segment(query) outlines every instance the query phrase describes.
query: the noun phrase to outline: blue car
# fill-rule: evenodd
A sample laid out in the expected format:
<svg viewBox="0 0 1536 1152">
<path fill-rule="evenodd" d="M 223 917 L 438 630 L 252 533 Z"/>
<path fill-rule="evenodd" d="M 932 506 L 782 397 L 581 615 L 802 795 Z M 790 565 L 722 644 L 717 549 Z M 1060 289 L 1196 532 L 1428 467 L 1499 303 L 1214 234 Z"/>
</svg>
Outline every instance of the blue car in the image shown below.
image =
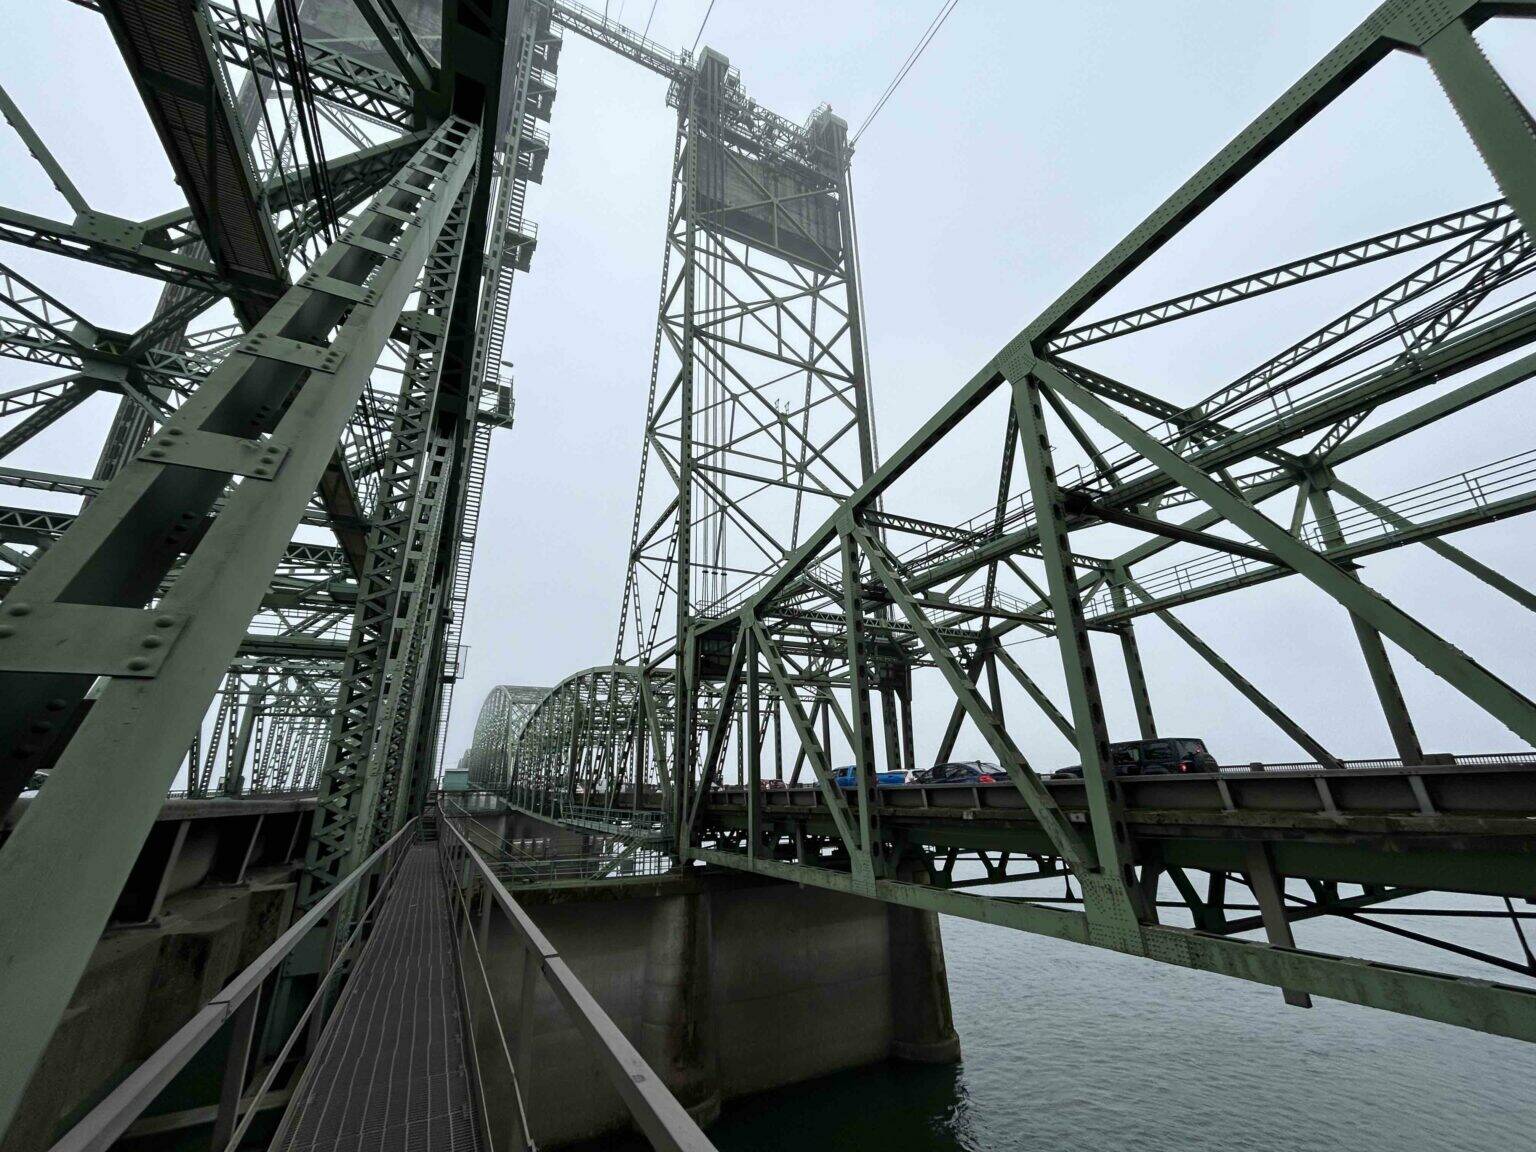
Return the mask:
<svg viewBox="0 0 1536 1152">
<path fill-rule="evenodd" d="M 882 772 L 876 773 L 876 787 L 892 787 L 904 785 L 911 782 L 911 774 L 904 770 Z M 832 780 L 840 789 L 857 790 L 856 766 L 850 765 L 837 768 Z"/>
</svg>

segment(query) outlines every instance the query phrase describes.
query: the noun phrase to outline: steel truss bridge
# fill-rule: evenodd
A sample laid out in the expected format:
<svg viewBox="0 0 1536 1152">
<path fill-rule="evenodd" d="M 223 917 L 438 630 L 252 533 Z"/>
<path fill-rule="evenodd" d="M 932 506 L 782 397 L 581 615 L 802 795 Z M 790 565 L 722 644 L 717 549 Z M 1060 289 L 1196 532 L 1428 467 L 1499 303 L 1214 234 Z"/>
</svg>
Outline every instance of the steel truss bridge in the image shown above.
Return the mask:
<svg viewBox="0 0 1536 1152">
<path fill-rule="evenodd" d="M 568 0 L 75 0 L 98 14 L 117 45 L 187 201 L 145 221 L 90 205 L 8 94 L 0 110 L 63 198 L 53 216 L 0 206 L 0 241 L 161 283 L 160 304 L 133 333 L 100 328 L 33 277 L 0 263 L 0 352 L 40 378 L 0 394 L 0 456 L 19 449 L 104 392 L 117 406 L 91 476 L 0 467 L 19 503 L 0 510 L 0 809 L 18 801 L 0 856 L 1 1133 L 45 1052 L 164 804 L 314 797 L 295 927 L 69 1135 L 65 1147 L 106 1147 L 219 1027 L 238 1037 L 213 1132 L 235 1148 L 258 1109 L 240 1105 L 257 1014 L 291 994 L 305 931 L 332 933 L 309 1015 L 375 1003 L 382 976 L 352 942 L 407 931 L 429 938 L 499 908 L 621 1087 L 638 1123 L 659 1147 L 707 1147 L 666 1092 L 635 1089 L 645 1066 L 518 908 L 510 891 L 542 875 L 471 841 L 429 803 L 449 714 L 491 433 L 514 422 L 504 355 L 512 282 L 538 244 L 524 197 L 544 173 L 563 33 L 590 38 L 663 77 L 678 118 L 638 483 L 612 657 L 549 688 L 501 687 L 486 700 L 462 767 L 499 805 L 611 838 L 661 871 L 734 870 L 965 917 L 1275 986 L 1298 1006 L 1318 995 L 1536 1040 L 1534 988 L 1297 949 L 1291 924 L 1331 916 L 1536 977 L 1526 926 L 1536 889 L 1536 753 L 1426 752 L 1392 664 L 1406 653 L 1529 748 L 1536 744 L 1536 703 L 1369 585 L 1368 559 L 1396 548 L 1428 550 L 1463 573 L 1465 595 L 1536 611 L 1524 579 L 1495 571 L 1447 538 L 1495 521 L 1518 533 L 1536 501 L 1536 449 L 1474 463 L 1435 447 L 1431 430 L 1474 421 L 1536 373 L 1531 232 L 1536 220 L 1536 139 L 1530 115 L 1477 44 L 1487 20 L 1536 16 L 1531 0 L 1388 0 L 882 458 L 869 379 L 847 125 L 824 107 L 797 123 L 754 102 L 723 54 L 672 50 Z M 1404 54 L 1430 71 L 1493 177 L 1500 197 L 1132 308 L 1117 288 L 1374 68 Z M 1344 760 L 1175 613 L 1183 607 L 1288 578 L 1319 593 L 1318 628 L 1348 619 L 1393 748 L 1381 761 Z M 1153 616 L 1305 758 L 1178 777 L 1114 777 L 1095 635 L 1119 649 L 1141 738 L 1159 733 L 1136 630 Z M 1299 331 L 1272 307 L 1265 358 L 1191 403 L 1186 382 L 1121 379 L 1143 333 L 1184 323 L 1192 351 L 1261 296 L 1298 295 L 1333 276 L 1360 290 L 1345 308 Z M 963 735 L 985 743 L 1007 783 L 877 788 L 876 772 L 951 759 Z M 1077 750 L 1082 779 L 1052 780 L 1003 706 L 1017 692 Z M 936 513 L 924 486 L 959 453 L 987 495 L 958 514 Z M 1357 461 L 1411 459 L 1416 482 L 1395 493 L 1363 491 Z M 291 1092 L 302 1101 L 351 1056 L 324 1038 Z M 1457 938 L 1465 923 L 1505 917 L 1517 958 Z M 447 881 L 443 917 L 388 902 L 395 888 L 429 898 L 434 854 Z M 1052 649 L 1060 703 L 1014 650 L 1037 637 Z M 920 740 L 915 721 L 938 699 L 949 721 Z M 37 508 L 26 491 L 76 497 L 77 512 Z M 261 1087 L 295 1065 L 291 1038 Z M 326 986 L 352 973 L 339 1008 Z M 857 786 L 832 782 L 845 757 Z"/>
</svg>

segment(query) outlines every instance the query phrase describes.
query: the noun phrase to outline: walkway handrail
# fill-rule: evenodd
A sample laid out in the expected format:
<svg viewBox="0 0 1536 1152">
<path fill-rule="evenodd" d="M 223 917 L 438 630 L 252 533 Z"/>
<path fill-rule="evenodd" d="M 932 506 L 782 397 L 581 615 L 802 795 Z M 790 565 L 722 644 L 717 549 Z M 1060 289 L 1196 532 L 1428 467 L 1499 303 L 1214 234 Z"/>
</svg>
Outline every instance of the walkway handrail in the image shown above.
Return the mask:
<svg viewBox="0 0 1536 1152">
<path fill-rule="evenodd" d="M 438 844 L 446 881 L 454 893 L 455 940 L 466 934 L 479 956 L 481 945 L 468 914 L 471 887 L 478 880 L 493 906 L 500 910 L 525 953 L 520 1023 L 515 1040 L 515 1056 L 506 1043 L 507 1031 L 496 1011 L 494 997 L 489 997 L 503 1049 L 507 1053 L 521 1111 L 523 1084 L 531 1067 L 532 1035 L 532 998 L 538 988 L 531 976 L 533 962 L 590 1046 L 639 1129 L 655 1148 L 667 1152 L 717 1152 L 707 1137 L 579 979 L 446 812 L 442 814 Z"/>
<path fill-rule="evenodd" d="M 106 1152 L 229 1019 L 237 1017 L 230 1057 L 223 1067 L 220 1102 L 211 1147 L 220 1150 L 235 1132 L 263 984 L 307 935 L 383 863 L 384 878 L 359 916 L 353 932 L 335 951 L 316 990 L 290 1036 L 285 1051 L 327 991 L 330 978 L 360 934 L 361 927 L 384 898 L 405 847 L 416 832 L 415 817 L 338 884 L 231 981 L 143 1063 L 53 1145 L 49 1152 Z M 257 1111 L 254 1100 L 246 1111 L 247 1119 Z"/>
</svg>

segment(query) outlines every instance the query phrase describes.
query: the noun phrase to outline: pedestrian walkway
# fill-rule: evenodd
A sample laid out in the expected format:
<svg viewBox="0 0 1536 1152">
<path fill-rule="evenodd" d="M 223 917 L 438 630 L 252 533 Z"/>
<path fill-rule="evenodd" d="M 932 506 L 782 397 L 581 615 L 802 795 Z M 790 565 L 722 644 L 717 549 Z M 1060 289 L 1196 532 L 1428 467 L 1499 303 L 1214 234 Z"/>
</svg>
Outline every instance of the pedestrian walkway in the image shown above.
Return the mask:
<svg viewBox="0 0 1536 1152">
<path fill-rule="evenodd" d="M 377 923 L 313 1057 L 310 1074 L 290 1104 L 282 1150 L 294 1152 L 481 1152 L 458 995 L 449 912 L 434 843 L 413 845 L 400 865 L 393 892 L 387 894 Z"/>
</svg>

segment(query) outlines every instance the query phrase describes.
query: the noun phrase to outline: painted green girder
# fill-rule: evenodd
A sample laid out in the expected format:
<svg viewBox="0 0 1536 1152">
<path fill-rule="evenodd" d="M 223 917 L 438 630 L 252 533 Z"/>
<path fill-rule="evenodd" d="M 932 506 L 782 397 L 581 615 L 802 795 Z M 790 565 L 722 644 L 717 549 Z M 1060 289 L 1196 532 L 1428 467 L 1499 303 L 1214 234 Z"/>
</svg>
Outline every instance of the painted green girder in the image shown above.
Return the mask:
<svg viewBox="0 0 1536 1152">
<path fill-rule="evenodd" d="M 527 268 L 532 228 L 521 218 L 526 181 L 538 179 L 549 144 L 530 109 L 503 119 L 502 83 L 528 85 L 530 54 L 501 60 L 510 4 L 445 3 L 439 60 L 427 58 L 392 2 L 377 0 L 351 16 L 299 6 L 304 38 L 216 1 L 165 7 L 132 0 L 99 4 L 186 194 L 186 207 L 140 221 L 93 208 L 7 95 L 1 109 L 70 207 L 66 218 L 0 208 L 0 240 L 155 279 L 166 285 L 154 317 L 134 333 L 104 331 L 27 279 L 7 273 L 0 285 L 0 353 L 65 373 L 0 396 L 0 455 L 25 444 L 103 390 L 121 397 L 93 478 L 6 467 L 0 483 L 84 498 L 77 516 L 18 508 L 0 514 L 0 589 L 4 590 L 7 698 L 1 795 L 6 805 L 34 767 L 50 767 L 49 796 L 29 807 L 28 836 L 11 836 L 0 855 L 0 904 L 39 949 L 15 961 L 36 995 L 4 1010 L 17 1023 L 0 1090 L 0 1131 L 74 986 L 159 799 L 180 771 L 190 796 L 332 790 L 332 718 L 357 661 L 347 628 L 377 608 L 380 583 L 393 589 L 384 628 L 404 656 L 379 668 L 381 744 L 364 752 L 364 819 L 327 831 L 317 873 L 335 877 L 382 826 L 397 827 L 421 806 L 436 764 L 453 675 L 490 430 L 512 425 L 511 381 L 484 379 L 500 359 L 511 268 Z M 528 23 L 546 115 L 554 72 L 547 7 L 516 6 Z M 303 105 L 355 149 L 325 158 L 288 116 Z M 369 377 L 409 367 L 408 399 L 430 396 L 426 410 L 388 398 Z M 196 331 L 198 316 L 222 299 L 233 304 L 240 325 Z M 293 541 L 298 526 L 331 528 L 337 545 Z M 68 812 L 91 791 L 104 798 L 77 827 Z M 409 491 L 404 517 L 434 509 L 406 529 L 389 514 Z M 78 831 L 92 839 L 89 851 L 62 849 Z M 46 856 L 63 853 L 71 865 L 46 874 Z M 156 728 L 144 741 L 122 734 L 137 723 Z M 398 575 L 408 569 L 420 588 L 403 595 Z M 89 901 L 56 895 L 89 889 Z"/>
<path fill-rule="evenodd" d="M 1293 1005 L 1323 995 L 1536 1040 L 1536 1002 L 1526 990 L 1297 951 L 1290 922 L 1328 914 L 1391 933 L 1371 912 L 1404 895 L 1437 888 L 1531 899 L 1527 839 L 1516 833 L 1495 849 L 1433 808 L 1415 766 L 1452 760 L 1425 754 L 1392 661 L 1408 653 L 1526 745 L 1536 744 L 1536 704 L 1369 585 L 1359 561 L 1393 548 L 1422 545 L 1519 607 L 1536 607 L 1521 584 L 1447 542 L 1452 533 L 1514 519 L 1536 507 L 1536 457 L 1524 450 L 1488 462 L 1419 460 L 1419 480 L 1386 497 L 1353 485 L 1337 472 L 1526 382 L 1535 373 L 1536 308 L 1524 300 L 1536 165 L 1529 115 L 1480 50 L 1472 33 L 1487 18 L 1536 13 L 1531 4 L 1389 0 L 969 379 L 896 451 L 869 465 L 830 514 L 782 539 L 783 521 L 752 515 L 747 502 L 704 487 L 719 448 L 689 440 L 694 423 L 658 415 L 674 400 L 687 404 L 702 368 L 655 380 L 646 439 L 673 428 L 682 449 L 656 458 L 685 494 L 634 519 L 629 563 L 685 592 L 670 642 L 625 588 L 626 629 L 651 645 L 618 654 L 632 663 L 573 674 L 526 714 L 491 710 L 468 756 L 510 755 L 508 800 L 554 821 L 579 808 L 665 812 L 678 829 L 677 857 L 980 919 L 1279 986 Z M 1250 706 L 1325 768 L 1359 772 L 1171 609 L 1297 575 L 1354 623 L 1365 672 L 1420 806 L 1389 820 L 1327 808 L 1300 832 L 1256 801 L 1204 839 L 1125 802 L 1124 782 L 1112 774 L 1093 634 L 1114 637 L 1128 677 L 1135 732 L 1157 734 L 1156 675 L 1142 663 L 1139 628 L 1155 617 Z M 1091 310 L 1119 284 L 1376 65 L 1396 52 L 1422 56 L 1494 177 L 1502 197 L 1106 316 Z M 1096 346 L 1298 287 L 1395 259 L 1386 283 L 1191 404 L 1099 369 Z M 950 705 L 938 759 L 951 757 L 963 725 L 981 734 L 1029 817 L 1024 823 L 924 820 L 893 808 L 871 784 L 874 770 L 911 765 L 914 670 Z M 906 511 L 903 482 L 986 403 L 1006 413 L 996 506 L 962 521 Z M 1011 732 L 1000 685 L 1006 677 L 1075 748 L 1085 775 L 1069 813 Z M 693 191 L 707 183 L 689 125 L 724 113 L 683 88 L 668 260 L 692 268 L 700 242 L 684 225 L 707 212 Z M 764 547 L 727 580 L 740 594 L 687 596 L 718 557 L 696 533 L 667 534 L 697 522 L 731 521 Z M 997 900 L 954 888 L 1029 875 L 1067 878 L 1070 907 L 1031 897 Z M 1067 700 L 1054 701 L 1006 646 L 1033 637 L 1052 637 Z M 672 65 L 574 5 L 566 25 L 662 72 Z M 663 320 L 691 315 L 696 279 L 663 272 Z M 1159 923 L 1159 879 L 1168 877 L 1202 932 Z M 1117 555 L 1093 556 L 1088 534 L 1105 525 L 1145 537 Z M 716 338 L 709 373 L 730 380 L 751 350 Z M 815 812 L 786 817 L 778 782 L 800 783 Z M 1451 952 L 1530 974 L 1524 964 L 1425 936 Z M 896 881 L 896 866 L 915 853 L 933 884 Z M 985 863 L 985 879 L 955 879 L 959 853 Z M 841 790 L 829 780 L 837 756 L 853 761 L 853 784 Z M 1250 892 L 1241 916 L 1222 897 L 1230 881 Z M 719 787 L 735 779 L 741 800 L 722 818 Z M 663 327 L 657 350 L 690 347 Z M 1266 941 L 1231 940 L 1228 932 L 1257 927 Z M 1405 847 L 1408 830 L 1442 838 Z M 1337 894 L 1340 882 L 1364 885 L 1360 896 Z M 1536 753 L 1509 771 L 1536 771 Z M 1180 560 L 1152 567 L 1172 547 Z"/>
<path fill-rule="evenodd" d="M 419 709 L 421 633 L 430 629 L 435 612 L 434 561 L 445 512 L 443 462 L 450 449 L 434 426 L 446 316 L 459 285 L 468 209 L 462 193 L 428 260 L 406 361 L 358 594 L 358 607 L 342 673 L 331 742 L 334 759 L 324 772 L 306 865 L 305 902 L 318 899 L 396 830 L 393 800 L 403 749 L 398 727 Z"/>
<path fill-rule="evenodd" d="M 6 597 L 3 610 L 23 644 L 7 649 L 6 747 L 23 749 L 37 741 L 35 726 L 53 726 L 51 701 L 82 697 L 96 675 L 109 674 L 106 685 L 56 758 L 54 776 L 0 855 L 0 908 L 36 947 L 5 956 L 12 1047 L 0 1089 L 6 1120 L 69 998 L 145 834 L 257 605 L 425 261 L 474 163 L 475 127 L 452 121 L 440 129 L 343 235 L 258 323 L 135 460 L 121 471 Z M 242 475 L 170 590 L 152 610 L 142 606 L 175 554 L 162 543 L 190 508 L 210 507 L 233 475 Z M 118 524 L 159 519 L 158 535 L 123 543 Z M 50 636 L 79 636 L 78 654 L 61 656 Z M 79 842 L 81 851 L 60 856 L 56 845 Z M 260 439 L 236 434 L 242 427 L 270 434 Z"/>
</svg>

